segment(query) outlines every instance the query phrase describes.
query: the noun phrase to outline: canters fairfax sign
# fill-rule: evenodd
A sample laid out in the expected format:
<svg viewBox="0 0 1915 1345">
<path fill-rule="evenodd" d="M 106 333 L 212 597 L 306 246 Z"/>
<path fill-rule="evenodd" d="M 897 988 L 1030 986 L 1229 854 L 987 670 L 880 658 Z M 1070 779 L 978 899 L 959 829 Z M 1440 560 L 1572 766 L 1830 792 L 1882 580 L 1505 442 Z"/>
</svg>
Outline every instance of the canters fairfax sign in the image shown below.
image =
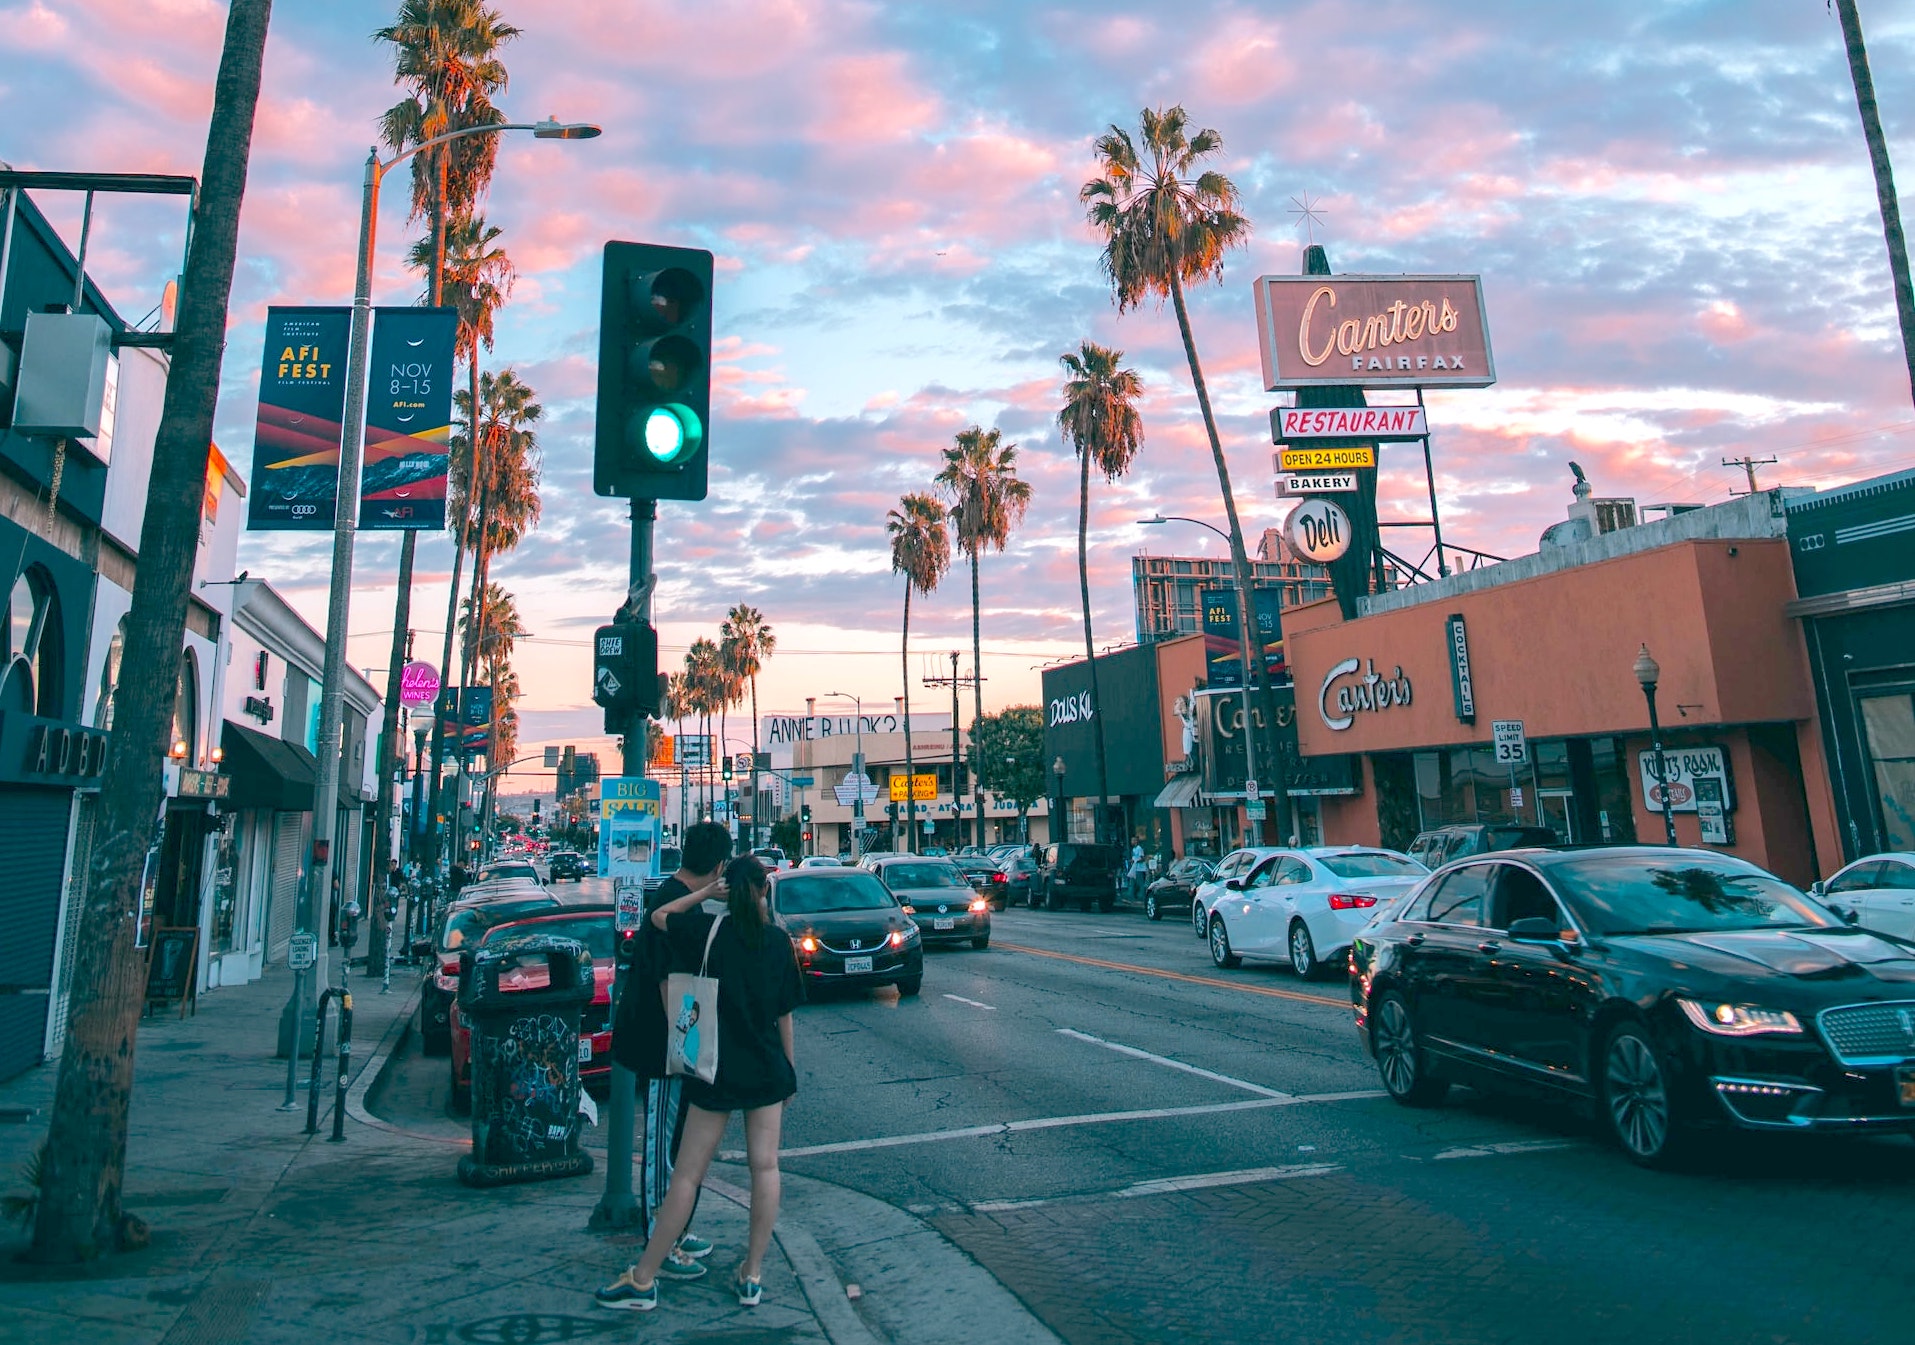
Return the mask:
<svg viewBox="0 0 1915 1345">
<path fill-rule="evenodd" d="M 1317 386 L 1484 387 L 1496 382 L 1479 277 L 1463 275 L 1436 276 L 1306 275 L 1259 277 L 1254 292 L 1265 387 L 1271 390 Z"/>
</svg>

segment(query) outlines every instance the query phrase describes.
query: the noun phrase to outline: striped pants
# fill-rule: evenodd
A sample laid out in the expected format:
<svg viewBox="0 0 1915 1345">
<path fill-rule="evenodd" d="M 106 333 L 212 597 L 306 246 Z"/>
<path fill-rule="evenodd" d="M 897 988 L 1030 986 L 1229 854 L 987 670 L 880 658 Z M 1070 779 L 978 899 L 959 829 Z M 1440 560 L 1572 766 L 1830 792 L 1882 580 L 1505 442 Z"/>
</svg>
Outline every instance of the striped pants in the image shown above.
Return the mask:
<svg viewBox="0 0 1915 1345">
<path fill-rule="evenodd" d="M 644 1116 L 642 1142 L 635 1147 L 638 1166 L 638 1198 L 643 1210 L 644 1236 L 649 1242 L 656 1213 L 669 1187 L 688 1106 L 680 1076 L 639 1081 L 638 1102 Z M 697 1193 L 695 1193 L 692 1214 L 685 1229 L 690 1231 L 696 1212 Z"/>
</svg>

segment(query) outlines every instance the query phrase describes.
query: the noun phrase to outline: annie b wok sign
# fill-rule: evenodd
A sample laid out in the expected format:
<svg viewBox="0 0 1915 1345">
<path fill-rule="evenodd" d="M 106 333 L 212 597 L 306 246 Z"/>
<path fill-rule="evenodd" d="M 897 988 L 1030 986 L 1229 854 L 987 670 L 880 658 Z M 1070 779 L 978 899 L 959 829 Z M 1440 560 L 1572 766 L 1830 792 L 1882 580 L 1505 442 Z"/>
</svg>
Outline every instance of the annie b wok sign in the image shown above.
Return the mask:
<svg viewBox="0 0 1915 1345">
<path fill-rule="evenodd" d="M 1259 277 L 1254 293 L 1265 386 L 1271 390 L 1317 386 L 1484 387 L 1496 382 L 1479 276 L 1299 275 Z"/>
</svg>

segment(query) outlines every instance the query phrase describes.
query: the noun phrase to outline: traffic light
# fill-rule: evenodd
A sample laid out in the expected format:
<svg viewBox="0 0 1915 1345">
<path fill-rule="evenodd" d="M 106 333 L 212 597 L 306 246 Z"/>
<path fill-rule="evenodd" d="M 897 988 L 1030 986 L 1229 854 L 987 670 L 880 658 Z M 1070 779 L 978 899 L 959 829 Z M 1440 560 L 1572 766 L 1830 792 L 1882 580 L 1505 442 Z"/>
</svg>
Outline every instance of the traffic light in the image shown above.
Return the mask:
<svg viewBox="0 0 1915 1345">
<path fill-rule="evenodd" d="M 697 249 L 613 241 L 605 245 L 602 288 L 594 484 L 596 494 L 644 499 L 701 500 L 707 496 L 712 330 L 713 254 Z"/>
<path fill-rule="evenodd" d="M 734 772 L 733 761 L 730 755 L 726 754 L 722 760 L 722 780 L 727 783 L 732 781 Z"/>
<path fill-rule="evenodd" d="M 809 826 L 812 820 L 812 808 L 809 803 L 801 804 L 800 811 L 800 819 L 802 824 Z"/>
</svg>

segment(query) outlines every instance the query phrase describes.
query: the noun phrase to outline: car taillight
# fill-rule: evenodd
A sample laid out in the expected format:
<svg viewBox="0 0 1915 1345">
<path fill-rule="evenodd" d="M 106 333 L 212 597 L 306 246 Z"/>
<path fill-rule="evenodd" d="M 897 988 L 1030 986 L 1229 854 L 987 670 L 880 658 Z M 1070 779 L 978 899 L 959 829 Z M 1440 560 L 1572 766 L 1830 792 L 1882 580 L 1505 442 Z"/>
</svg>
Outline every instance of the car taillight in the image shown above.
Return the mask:
<svg viewBox="0 0 1915 1345">
<path fill-rule="evenodd" d="M 1378 899 L 1373 896 L 1346 894 L 1333 894 L 1328 897 L 1329 908 L 1333 910 L 1364 909 L 1376 906 Z"/>
<path fill-rule="evenodd" d="M 991 882 L 998 884 L 1006 884 L 1007 878 L 1004 873 L 999 872 L 991 874 Z"/>
</svg>

